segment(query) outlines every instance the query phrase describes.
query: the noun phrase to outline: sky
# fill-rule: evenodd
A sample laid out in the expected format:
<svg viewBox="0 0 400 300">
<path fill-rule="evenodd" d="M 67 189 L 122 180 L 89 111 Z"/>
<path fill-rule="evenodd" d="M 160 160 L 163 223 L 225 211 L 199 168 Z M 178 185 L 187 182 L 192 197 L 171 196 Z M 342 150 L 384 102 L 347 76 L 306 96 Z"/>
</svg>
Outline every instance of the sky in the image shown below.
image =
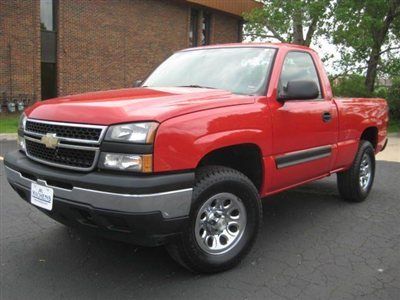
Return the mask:
<svg viewBox="0 0 400 300">
<path fill-rule="evenodd" d="M 319 55 L 321 58 L 325 56 L 329 57 L 331 56 L 333 57 L 324 62 L 325 67 L 328 74 L 330 75 L 334 75 L 340 72 L 338 71 L 340 70 L 335 70 L 333 66 L 333 62 L 336 61 L 340 60 L 340 55 L 338 50 L 336 46 L 330 43 L 326 38 L 322 37 L 320 37 L 309 46 L 319 53 Z"/>
</svg>

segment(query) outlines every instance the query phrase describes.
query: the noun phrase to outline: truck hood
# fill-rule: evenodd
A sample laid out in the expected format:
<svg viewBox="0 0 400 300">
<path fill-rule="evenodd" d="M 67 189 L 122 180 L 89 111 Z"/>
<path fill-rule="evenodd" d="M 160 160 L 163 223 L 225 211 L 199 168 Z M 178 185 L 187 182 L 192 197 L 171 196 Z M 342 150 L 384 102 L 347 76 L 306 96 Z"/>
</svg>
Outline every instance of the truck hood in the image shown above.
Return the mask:
<svg viewBox="0 0 400 300">
<path fill-rule="evenodd" d="M 195 88 L 186 88 L 174 87 L 172 88 L 135 88 L 88 93 L 51 99 L 46 101 L 38 102 L 34 105 L 26 110 L 26 114 L 30 118 L 52 121 L 106 125 L 129 122 L 142 121 L 155 121 L 162 122 L 167 119 L 181 115 L 198 111 L 228 106 L 246 104 L 255 102 L 253 96 L 236 95 L 223 90 Z"/>
</svg>

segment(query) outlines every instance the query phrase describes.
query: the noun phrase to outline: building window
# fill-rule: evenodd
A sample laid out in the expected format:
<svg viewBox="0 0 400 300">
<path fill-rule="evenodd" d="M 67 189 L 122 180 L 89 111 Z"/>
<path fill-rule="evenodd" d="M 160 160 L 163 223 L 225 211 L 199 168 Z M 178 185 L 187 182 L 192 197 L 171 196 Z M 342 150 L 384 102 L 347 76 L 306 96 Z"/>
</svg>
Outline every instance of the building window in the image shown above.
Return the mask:
<svg viewBox="0 0 400 300">
<path fill-rule="evenodd" d="M 41 95 L 42 100 L 53 98 L 57 96 L 57 84 L 56 79 L 57 75 L 56 70 L 56 64 L 54 63 L 48 63 L 42 62 L 41 65 Z"/>
<path fill-rule="evenodd" d="M 199 20 L 198 18 L 199 14 L 198 10 L 192 9 L 191 8 L 190 22 L 189 41 L 189 45 L 190 47 L 194 47 L 198 46 L 198 26 Z"/>
<path fill-rule="evenodd" d="M 54 31 L 54 21 L 53 0 L 41 0 L 40 5 L 41 28 L 43 30 L 50 31 Z"/>
<path fill-rule="evenodd" d="M 57 42 L 56 11 L 56 0 L 41 0 L 40 3 L 41 29 L 41 96 L 42 100 L 57 97 L 57 80 L 56 82 L 57 74 L 57 51 L 56 46 Z"/>
<path fill-rule="evenodd" d="M 238 23 L 238 34 L 237 32 L 238 40 L 237 40 L 240 44 L 243 40 L 243 28 L 244 24 L 243 20 L 239 20 Z"/>
<path fill-rule="evenodd" d="M 211 28 L 211 14 L 204 12 L 203 11 L 202 18 L 202 30 L 201 45 L 208 45 L 210 44 Z"/>
<path fill-rule="evenodd" d="M 211 28 L 212 14 L 203 11 L 195 9 L 191 9 L 190 18 L 189 41 L 189 47 L 195 47 L 199 45 L 199 41 L 202 46 L 211 44 Z M 201 27 L 201 35 L 199 40 L 199 24 Z M 201 22 L 198 21 L 201 17 Z"/>
</svg>

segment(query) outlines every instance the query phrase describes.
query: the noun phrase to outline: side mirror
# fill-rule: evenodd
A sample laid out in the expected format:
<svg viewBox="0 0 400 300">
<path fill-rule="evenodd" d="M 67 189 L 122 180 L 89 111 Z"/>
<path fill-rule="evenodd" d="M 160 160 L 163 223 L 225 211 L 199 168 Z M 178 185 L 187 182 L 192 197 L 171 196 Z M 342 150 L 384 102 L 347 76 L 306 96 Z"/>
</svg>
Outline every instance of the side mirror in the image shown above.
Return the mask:
<svg viewBox="0 0 400 300">
<path fill-rule="evenodd" d="M 287 84 L 286 88 L 284 88 L 284 93 L 283 95 L 279 95 L 278 100 L 284 102 L 284 101 L 293 100 L 301 100 L 314 99 L 318 97 L 319 93 L 318 85 L 313 81 L 305 80 L 300 80 L 298 81 L 289 81 Z"/>
<path fill-rule="evenodd" d="M 133 83 L 133 87 L 140 87 L 142 85 L 143 81 L 141 80 L 137 80 Z"/>
</svg>

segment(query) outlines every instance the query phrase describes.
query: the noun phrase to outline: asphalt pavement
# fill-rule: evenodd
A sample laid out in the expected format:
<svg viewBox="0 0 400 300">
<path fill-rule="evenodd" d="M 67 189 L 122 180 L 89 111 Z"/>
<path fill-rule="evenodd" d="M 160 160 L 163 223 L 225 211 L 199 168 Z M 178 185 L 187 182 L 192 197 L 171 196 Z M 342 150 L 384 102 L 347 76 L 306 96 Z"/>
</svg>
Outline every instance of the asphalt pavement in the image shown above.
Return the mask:
<svg viewBox="0 0 400 300">
<path fill-rule="evenodd" d="M 340 200 L 336 187 L 336 175 L 263 200 L 264 220 L 261 232 L 253 250 L 239 266 L 227 272 L 213 275 L 194 275 L 179 266 L 171 259 L 163 248 L 144 248 L 81 234 L 55 222 L 19 198 L 6 181 L 3 164 L 0 160 L 0 281 L 0 299 L 162 299 L 166 298 L 219 299 L 400 299 L 400 162 L 378 160 L 375 185 L 367 201 L 359 204 L 350 204 Z M 15 142 L 3 141 L 0 145 L 0 156 L 15 148 Z"/>
</svg>

